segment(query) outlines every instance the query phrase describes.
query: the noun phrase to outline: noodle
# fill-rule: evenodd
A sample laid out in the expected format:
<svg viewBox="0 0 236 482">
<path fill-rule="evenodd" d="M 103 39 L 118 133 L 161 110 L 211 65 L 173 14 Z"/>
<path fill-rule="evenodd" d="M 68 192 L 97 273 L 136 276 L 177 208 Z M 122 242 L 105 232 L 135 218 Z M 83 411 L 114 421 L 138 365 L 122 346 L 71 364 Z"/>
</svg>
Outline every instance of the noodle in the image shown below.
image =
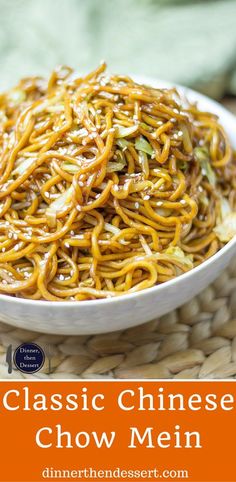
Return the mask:
<svg viewBox="0 0 236 482">
<path fill-rule="evenodd" d="M 77 77 L 68 66 L 55 69 L 47 84 L 44 79 L 37 77 L 23 79 L 17 86 L 0 96 L 0 293 L 21 297 L 54 301 L 73 300 L 77 301 L 111 297 L 139 291 L 171 279 L 201 263 L 220 249 L 235 233 L 231 233 L 230 219 L 236 204 L 236 170 L 235 157 L 226 134 L 215 115 L 200 111 L 196 106 L 183 101 L 175 89 L 157 89 L 137 84 L 128 77 L 105 74 L 105 63 L 85 77 Z M 221 235 L 225 212 L 229 223 Z"/>
</svg>

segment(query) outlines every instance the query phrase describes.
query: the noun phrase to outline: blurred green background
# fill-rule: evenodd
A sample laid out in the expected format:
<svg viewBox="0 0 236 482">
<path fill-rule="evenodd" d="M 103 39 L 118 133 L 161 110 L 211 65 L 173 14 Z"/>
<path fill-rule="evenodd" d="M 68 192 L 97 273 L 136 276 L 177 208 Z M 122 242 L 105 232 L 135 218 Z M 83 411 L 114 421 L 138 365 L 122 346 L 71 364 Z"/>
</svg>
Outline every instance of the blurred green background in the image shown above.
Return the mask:
<svg viewBox="0 0 236 482">
<path fill-rule="evenodd" d="M 135 73 L 152 76 L 177 82 L 197 88 L 217 98 L 221 98 L 225 93 L 236 95 L 236 0 L 201 0 L 195 1 L 185 0 L 0 0 L 0 88 L 4 89 L 17 82 L 20 77 L 35 74 L 47 74 L 56 64 L 66 63 L 83 72 L 93 68 L 103 59 L 107 60 L 110 70 L 121 73 Z"/>
</svg>

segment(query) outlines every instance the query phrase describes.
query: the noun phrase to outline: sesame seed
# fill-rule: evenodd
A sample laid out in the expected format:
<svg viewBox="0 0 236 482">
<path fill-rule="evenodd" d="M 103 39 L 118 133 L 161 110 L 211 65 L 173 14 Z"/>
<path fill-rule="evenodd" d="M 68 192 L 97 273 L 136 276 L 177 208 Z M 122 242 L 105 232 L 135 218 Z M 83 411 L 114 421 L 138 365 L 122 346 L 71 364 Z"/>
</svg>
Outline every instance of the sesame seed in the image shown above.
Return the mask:
<svg viewBox="0 0 236 482">
<path fill-rule="evenodd" d="M 173 117 L 171 119 L 170 117 L 170 122 L 174 123 L 178 121 Z"/>
<path fill-rule="evenodd" d="M 181 137 L 182 137 L 183 133 L 182 131 L 178 131 L 178 136 Z"/>
<path fill-rule="evenodd" d="M 64 275 L 60 274 L 59 276 L 59 280 L 63 281 L 64 279 Z"/>
<path fill-rule="evenodd" d="M 11 232 L 8 233 L 8 237 L 10 240 L 13 236 L 13 233 Z"/>
<path fill-rule="evenodd" d="M 97 114 L 101 114 L 102 110 L 100 109 L 98 109 L 97 112 Z"/>
<path fill-rule="evenodd" d="M 19 244 L 17 244 L 14 246 L 14 250 L 17 251 L 18 251 L 19 247 L 20 247 Z"/>
<path fill-rule="evenodd" d="M 155 204 L 157 204 L 157 206 L 162 206 L 163 205 L 163 201 L 159 201 Z"/>
<path fill-rule="evenodd" d="M 186 205 L 186 201 L 183 199 L 181 201 L 180 199 L 180 203 L 183 205 Z"/>
<path fill-rule="evenodd" d="M 16 233 L 13 233 L 13 239 L 16 240 L 18 239 L 18 237 Z"/>
<path fill-rule="evenodd" d="M 6 285 L 7 283 L 7 282 L 4 278 L 2 281 L 2 284 Z"/>
<path fill-rule="evenodd" d="M 73 230 L 71 230 L 70 233 L 73 237 L 75 234 Z"/>
<path fill-rule="evenodd" d="M 78 211 L 81 211 L 81 206 L 79 205 L 77 205 L 76 208 Z"/>
<path fill-rule="evenodd" d="M 149 200 L 150 198 L 150 196 L 148 195 L 146 195 L 142 198 L 145 200 Z"/>
<path fill-rule="evenodd" d="M 175 107 L 173 110 L 174 113 L 179 114 L 179 112 Z"/>
<path fill-rule="evenodd" d="M 113 128 L 115 127 L 111 128 L 107 131 L 111 133 L 114 132 L 115 132 L 115 128 Z"/>
<path fill-rule="evenodd" d="M 79 136 L 83 136 L 81 137 L 89 135 L 88 134 L 88 130 L 85 128 L 83 128 L 79 130 L 76 132 L 75 130 L 74 134 L 76 134 L 78 131 Z"/>
<path fill-rule="evenodd" d="M 46 198 L 49 198 L 50 196 L 51 195 L 47 192 L 44 193 L 44 194 Z"/>
<path fill-rule="evenodd" d="M 113 188 L 114 191 L 118 191 L 119 189 L 118 185 L 114 185 Z"/>
<path fill-rule="evenodd" d="M 2 249 L 3 254 L 6 250 L 6 248 L 4 246 Z"/>
<path fill-rule="evenodd" d="M 66 249 L 67 248 L 71 247 L 70 246 L 70 245 L 67 241 L 65 244 Z"/>
<path fill-rule="evenodd" d="M 134 207 L 135 205 L 135 209 L 139 209 L 140 205 L 139 202 L 135 202 Z"/>
</svg>

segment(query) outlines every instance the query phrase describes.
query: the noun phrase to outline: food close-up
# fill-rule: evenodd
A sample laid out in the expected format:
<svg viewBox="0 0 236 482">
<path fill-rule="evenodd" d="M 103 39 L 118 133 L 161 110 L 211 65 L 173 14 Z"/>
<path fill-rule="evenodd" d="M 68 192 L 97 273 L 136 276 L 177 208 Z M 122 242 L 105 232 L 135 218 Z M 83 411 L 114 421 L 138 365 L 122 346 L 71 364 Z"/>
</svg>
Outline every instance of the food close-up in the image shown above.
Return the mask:
<svg viewBox="0 0 236 482">
<path fill-rule="evenodd" d="M 105 62 L 94 71 L 82 77 L 66 65 L 55 69 L 49 78 L 33 77 L 25 78 L 15 87 L 0 95 L 1 204 L 0 221 L 0 293 L 37 300 L 60 301 L 80 301 L 114 297 L 140 291 L 168 281 L 199 265 L 216 253 L 224 244 L 232 239 L 236 232 L 236 155 L 227 134 L 215 113 L 199 110 L 197 103 L 191 103 L 178 92 L 178 88 L 157 88 L 137 83 L 127 76 L 107 74 Z"/>
</svg>

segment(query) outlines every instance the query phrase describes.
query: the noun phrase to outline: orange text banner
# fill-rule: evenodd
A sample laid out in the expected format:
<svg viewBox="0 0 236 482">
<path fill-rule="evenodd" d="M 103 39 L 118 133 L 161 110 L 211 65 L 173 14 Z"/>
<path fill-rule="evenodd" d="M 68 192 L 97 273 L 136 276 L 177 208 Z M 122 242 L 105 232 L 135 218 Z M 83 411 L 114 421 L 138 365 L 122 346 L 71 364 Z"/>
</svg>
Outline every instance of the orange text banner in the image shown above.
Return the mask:
<svg viewBox="0 0 236 482">
<path fill-rule="evenodd" d="M 152 381 L 32 381 L 0 381 L 0 482 L 24 482 L 62 480 L 96 481 L 101 480 L 143 480 L 147 481 L 164 480 L 185 480 L 194 482 L 236 482 L 236 385 L 234 381 L 215 382 Z"/>
</svg>

